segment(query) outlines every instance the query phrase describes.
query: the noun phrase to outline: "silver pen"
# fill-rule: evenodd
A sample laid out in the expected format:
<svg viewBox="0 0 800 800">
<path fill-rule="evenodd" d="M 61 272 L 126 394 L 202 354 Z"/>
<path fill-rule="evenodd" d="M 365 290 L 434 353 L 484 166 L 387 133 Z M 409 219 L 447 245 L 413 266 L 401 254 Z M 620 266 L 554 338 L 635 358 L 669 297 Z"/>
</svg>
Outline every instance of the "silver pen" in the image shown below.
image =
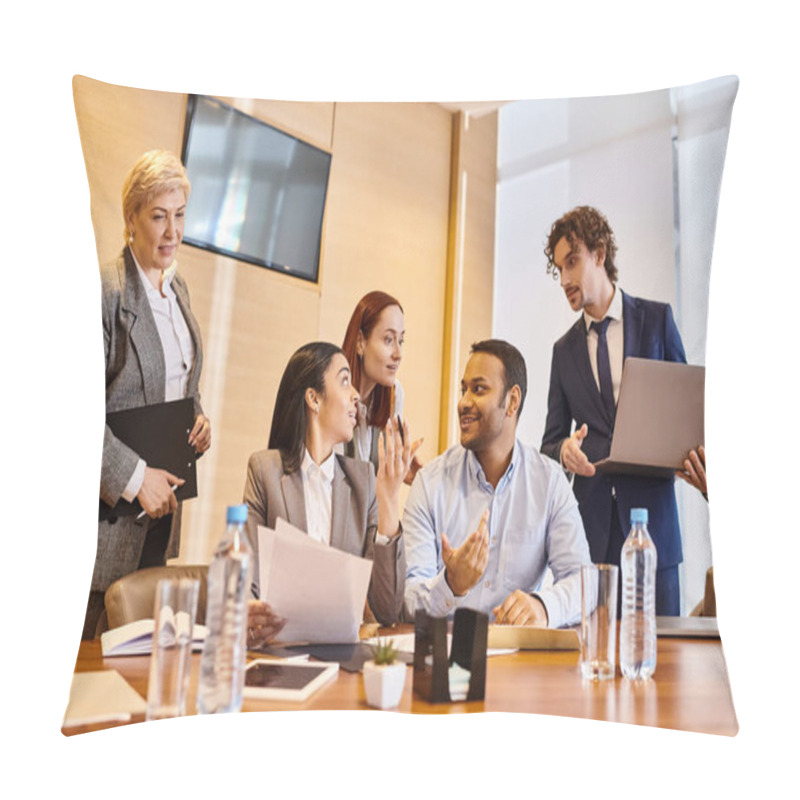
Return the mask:
<svg viewBox="0 0 800 800">
<path fill-rule="evenodd" d="M 145 516 L 147 512 L 143 509 L 141 513 L 137 515 L 136 519 L 138 520 Z M 171 492 L 172 490 L 173 494 L 178 487 L 178 484 L 176 484 L 171 486 Z"/>
</svg>

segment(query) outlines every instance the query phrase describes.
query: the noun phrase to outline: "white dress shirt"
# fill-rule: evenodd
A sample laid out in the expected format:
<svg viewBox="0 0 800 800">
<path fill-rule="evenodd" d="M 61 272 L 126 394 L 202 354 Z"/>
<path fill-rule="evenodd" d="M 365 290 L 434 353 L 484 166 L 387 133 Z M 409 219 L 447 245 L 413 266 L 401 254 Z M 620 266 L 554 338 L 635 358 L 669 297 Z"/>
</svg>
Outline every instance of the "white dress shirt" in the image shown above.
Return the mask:
<svg viewBox="0 0 800 800">
<path fill-rule="evenodd" d="M 316 464 L 306 448 L 301 468 L 304 495 L 308 536 L 326 545 L 330 545 L 332 512 L 332 483 L 334 475 L 335 456 L 334 452 L 320 465 Z"/>
<path fill-rule="evenodd" d="M 623 326 L 623 313 L 622 294 L 616 286 L 611 303 L 604 317 L 610 318 L 606 333 L 608 347 L 611 377 L 615 403 L 618 401 L 622 374 L 624 349 Z M 591 322 L 601 322 L 591 316 L 584 310 L 584 318 L 587 334 L 587 344 L 590 362 L 595 381 L 600 390 L 600 385 L 597 361 L 598 333 L 590 328 Z"/>
<path fill-rule="evenodd" d="M 165 402 L 185 398 L 188 380 L 194 359 L 194 342 L 171 285 L 172 279 L 177 269 L 177 262 L 173 262 L 170 268 L 164 272 L 161 291 L 155 288 L 144 273 L 131 249 L 131 253 L 148 300 L 160 338 L 164 355 L 166 379 L 165 384 Z M 121 496 L 131 503 L 137 496 L 143 481 L 146 463 L 143 459 L 139 459 L 137 466 Z"/>
<path fill-rule="evenodd" d="M 177 262 L 164 272 L 160 292 L 147 278 L 134 256 L 134 259 L 152 311 L 164 353 L 166 377 L 165 388 L 165 402 L 184 398 L 194 357 L 194 343 L 171 284 L 172 279 L 177 269 Z"/>
<path fill-rule="evenodd" d="M 577 501 L 564 474 L 553 460 L 516 440 L 509 468 L 494 488 L 487 481 L 475 454 L 458 444 L 424 466 L 415 477 L 405 505 L 403 529 L 406 540 L 407 575 L 405 593 L 407 611 L 413 615 L 419 607 L 434 616 L 451 616 L 457 607 L 472 608 L 491 615 L 516 589 L 536 595 L 546 608 L 549 627 L 559 627 L 581 621 L 580 567 L 591 560 Z M 489 560 L 479 581 L 463 596 L 455 596 L 446 580 L 446 571 L 442 554 L 442 532 L 446 533 L 452 548 L 460 547 L 471 533 L 477 530 L 483 511 L 488 508 Z M 549 567 L 555 582 L 547 587 L 543 581 Z"/>
</svg>

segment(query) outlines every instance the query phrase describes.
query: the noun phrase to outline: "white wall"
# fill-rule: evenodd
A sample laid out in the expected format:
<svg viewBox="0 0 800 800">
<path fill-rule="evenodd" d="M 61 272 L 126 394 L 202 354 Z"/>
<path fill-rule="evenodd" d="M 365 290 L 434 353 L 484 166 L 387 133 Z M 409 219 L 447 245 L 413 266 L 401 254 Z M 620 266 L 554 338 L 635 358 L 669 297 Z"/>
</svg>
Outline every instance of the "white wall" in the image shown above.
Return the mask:
<svg viewBox="0 0 800 800">
<path fill-rule="evenodd" d="M 543 249 L 552 222 L 576 205 L 594 205 L 606 214 L 617 238 L 618 285 L 630 294 L 672 303 L 691 363 L 704 363 L 710 257 L 719 188 L 732 100 L 730 85 L 710 81 L 693 90 L 666 90 L 623 96 L 517 102 L 501 108 L 499 122 L 494 334 L 518 346 L 528 366 L 528 397 L 519 430 L 520 439 L 539 447 L 545 424 L 552 345 L 578 317 L 570 309 L 556 279 L 547 273 Z M 678 486 L 678 499 L 687 553 L 690 570 L 684 584 L 684 605 L 688 611 L 702 595 L 704 571 L 711 562 L 707 512 L 699 495 L 684 501 L 684 486 Z M 707 133 L 702 151 L 690 146 L 677 161 L 673 152 L 673 134 L 697 134 L 701 129 Z M 680 114 L 705 108 L 721 101 L 728 117 L 711 114 L 712 124 L 690 124 Z M 675 215 L 675 184 L 679 175 L 680 203 Z M 698 213 L 697 197 L 704 198 L 702 213 Z M 696 201 L 682 212 L 687 197 Z"/>
<path fill-rule="evenodd" d="M 739 82 L 731 77 L 671 90 L 676 123 L 677 147 L 679 257 L 677 271 L 678 296 L 676 301 L 680 327 L 688 362 L 706 365 L 706 352 L 710 276 L 719 194 L 733 103 Z M 689 609 L 702 597 L 706 568 L 712 564 L 712 548 L 709 533 L 709 506 L 698 493 L 682 484 L 678 487 L 677 498 L 684 539 L 684 558 L 683 571 L 685 604 Z M 714 455 L 712 447 L 711 468 L 713 474 Z"/>
</svg>

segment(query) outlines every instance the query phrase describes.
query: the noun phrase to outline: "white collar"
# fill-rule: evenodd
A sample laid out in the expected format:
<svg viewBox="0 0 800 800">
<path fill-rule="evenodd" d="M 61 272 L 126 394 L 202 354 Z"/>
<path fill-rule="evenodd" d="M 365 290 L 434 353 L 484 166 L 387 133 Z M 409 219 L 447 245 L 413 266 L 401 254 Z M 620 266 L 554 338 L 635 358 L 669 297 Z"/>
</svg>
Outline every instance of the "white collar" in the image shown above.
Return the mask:
<svg viewBox="0 0 800 800">
<path fill-rule="evenodd" d="M 474 451 L 465 448 L 468 464 L 468 468 L 472 476 L 479 484 L 482 482 L 488 486 L 483 469 Z M 517 463 L 520 457 L 519 440 L 515 437 L 511 460 L 506 470 L 499 480 L 495 491 L 497 491 L 510 480 L 513 474 Z"/>
<path fill-rule="evenodd" d="M 617 321 L 621 321 L 623 312 L 622 293 L 618 286 L 614 286 L 614 293 L 610 305 L 603 318 L 609 318 Z M 594 318 L 584 308 L 583 313 L 586 332 L 590 330 L 591 323 L 601 321 Z"/>
<path fill-rule="evenodd" d="M 141 280 L 145 288 L 149 292 L 154 292 L 158 293 L 158 289 L 151 283 L 137 259 L 131 247 L 128 247 L 129 251 L 136 267 Z M 171 287 L 172 280 L 177 270 L 177 262 L 175 259 L 169 268 L 163 271 L 163 275 L 161 284 L 162 292 L 168 287 Z"/>
<path fill-rule="evenodd" d="M 334 476 L 335 460 L 335 453 L 332 453 L 322 464 L 318 465 L 314 461 L 306 448 L 304 452 L 304 457 L 301 465 L 301 469 L 306 477 L 312 466 L 318 469 L 326 483 L 331 484 Z"/>
</svg>

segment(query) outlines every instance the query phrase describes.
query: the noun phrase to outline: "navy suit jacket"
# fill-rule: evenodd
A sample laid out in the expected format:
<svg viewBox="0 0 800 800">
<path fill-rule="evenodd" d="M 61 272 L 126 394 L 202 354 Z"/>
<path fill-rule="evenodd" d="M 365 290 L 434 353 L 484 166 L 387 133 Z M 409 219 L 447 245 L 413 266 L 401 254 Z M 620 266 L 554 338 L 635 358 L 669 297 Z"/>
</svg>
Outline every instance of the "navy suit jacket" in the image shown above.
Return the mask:
<svg viewBox="0 0 800 800">
<path fill-rule="evenodd" d="M 682 548 L 673 479 L 655 479 L 629 476 L 597 474 L 591 477 L 575 476 L 573 487 L 584 523 L 592 561 L 604 561 L 608 544 L 612 511 L 612 490 L 616 494 L 620 523 L 626 535 L 632 507 L 648 508 L 649 516 L 648 529 L 657 549 L 659 568 L 674 566 L 682 561 Z M 590 365 L 584 319 L 583 315 L 555 344 L 553 349 L 547 419 L 540 451 L 559 461 L 562 442 L 571 435 L 573 420 L 578 428 L 586 422 L 589 429 L 581 447 L 591 463 L 609 456 L 614 422 L 606 411 Z M 624 359 L 630 356 L 680 362 L 686 361 L 683 345 L 669 304 L 635 298 L 623 293 Z"/>
</svg>

